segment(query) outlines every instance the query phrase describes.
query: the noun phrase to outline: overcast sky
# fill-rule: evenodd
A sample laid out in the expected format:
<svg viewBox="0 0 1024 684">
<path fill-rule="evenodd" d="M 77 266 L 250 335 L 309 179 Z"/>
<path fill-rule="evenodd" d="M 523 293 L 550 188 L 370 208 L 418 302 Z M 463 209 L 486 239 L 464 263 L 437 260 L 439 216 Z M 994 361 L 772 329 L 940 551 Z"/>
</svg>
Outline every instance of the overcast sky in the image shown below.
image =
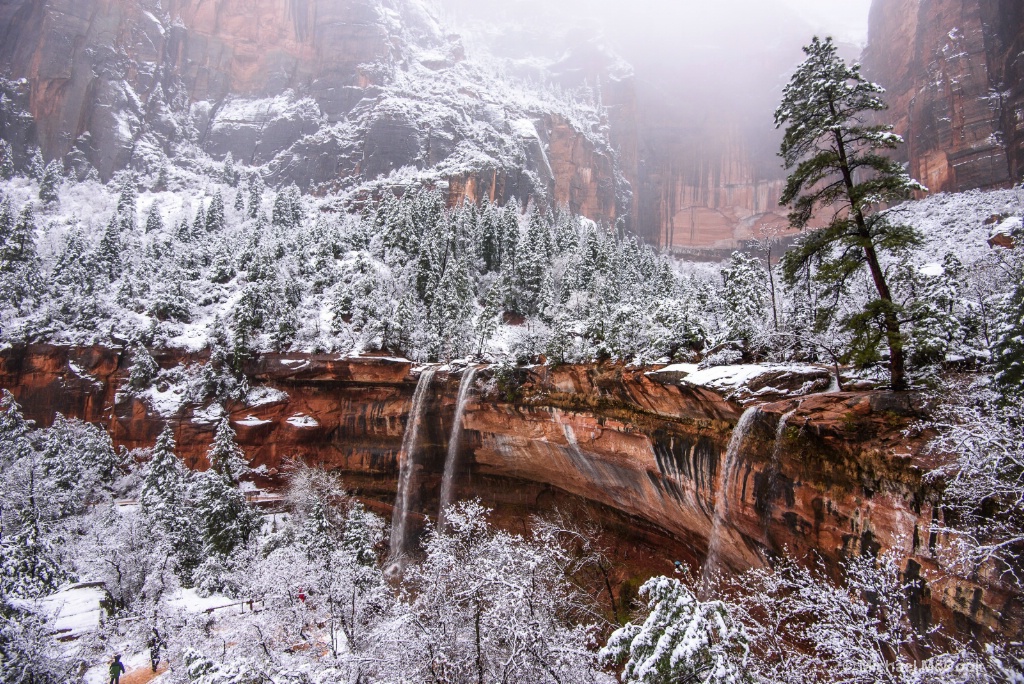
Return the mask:
<svg viewBox="0 0 1024 684">
<path fill-rule="evenodd" d="M 871 0 L 766 0 L 783 2 L 802 15 L 814 27 L 832 34 L 838 39 L 862 45 L 866 44 L 868 27 L 868 17 Z"/>
</svg>

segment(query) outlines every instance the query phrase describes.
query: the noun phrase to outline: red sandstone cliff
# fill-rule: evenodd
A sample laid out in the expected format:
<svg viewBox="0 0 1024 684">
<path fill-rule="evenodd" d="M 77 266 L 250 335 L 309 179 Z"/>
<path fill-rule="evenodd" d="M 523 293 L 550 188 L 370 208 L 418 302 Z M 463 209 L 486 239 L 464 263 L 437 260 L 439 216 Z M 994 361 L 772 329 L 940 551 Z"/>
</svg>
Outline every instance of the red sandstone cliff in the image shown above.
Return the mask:
<svg viewBox="0 0 1024 684">
<path fill-rule="evenodd" d="M 834 570 L 841 559 L 858 553 L 895 549 L 908 578 L 924 578 L 923 590 L 914 598 L 914 613 L 922 628 L 936 620 L 973 629 L 1012 630 L 1024 620 L 1019 590 L 984 576 L 969 582 L 939 573 L 932 522 L 941 519 L 936 490 L 922 476 L 932 464 L 920 454 L 922 439 L 907 439 L 903 431 L 922 409 L 915 396 L 872 393 L 821 394 L 762 405 L 734 461 L 725 463 L 726 445 L 741 408 L 711 391 L 677 385 L 670 379 L 611 364 L 528 370 L 518 398 L 512 402 L 480 383 L 466 409 L 455 495 L 482 498 L 505 525 L 518 526 L 532 513 L 573 506 L 604 527 L 607 541 L 630 572 L 664 572 L 676 557 L 699 565 L 717 534 L 724 566 L 739 571 L 785 550 L 800 556 L 814 552 Z M 297 458 L 340 471 L 349 487 L 385 513 L 394 497 L 401 440 L 416 380 L 409 362 L 390 359 L 337 359 L 328 356 L 266 355 L 245 369 L 253 384 L 275 387 L 288 395 L 257 406 L 227 405 L 241 444 L 255 466 L 279 467 L 286 458 Z M 200 468 L 215 425 L 187 404 L 168 417 L 160 417 L 142 400 L 116 397 L 127 374 L 120 352 L 101 348 L 74 349 L 37 345 L 0 351 L 0 386 L 11 389 L 29 417 L 47 425 L 56 411 L 107 425 L 116 443 L 131 447 L 150 446 L 168 419 L 174 426 L 180 457 Z M 413 496 L 417 513 L 435 516 L 459 377 L 443 370 L 435 378 L 424 422 Z M 164 367 L 198 361 L 174 353 L 156 356 Z M 778 432 L 779 419 L 788 412 L 786 427 Z M 715 509 L 726 511 L 717 527 Z"/>
<path fill-rule="evenodd" d="M 21 162 L 32 144 L 39 144 L 46 159 L 61 159 L 79 176 L 94 168 L 104 180 L 126 166 L 153 173 L 167 157 L 188 156 L 194 144 L 218 160 L 231 153 L 235 160 L 260 167 L 270 184 L 296 183 L 304 189 L 354 190 L 406 167 L 422 172 L 425 184 L 450 189 L 450 202 L 487 196 L 501 202 L 517 197 L 524 206 L 531 198 L 562 205 L 609 225 L 628 209 L 629 188 L 619 173 L 607 132 L 569 121 L 558 109 L 494 89 L 486 74 L 462 66 L 466 56 L 459 37 L 447 34 L 417 0 L 236 0 L 156 2 L 152 0 L 15 0 L 0 4 L 0 74 L 25 82 L 8 90 L 30 113 L 34 127 L 0 109 L 0 133 L 11 141 Z M 532 123 L 535 133 L 524 134 L 524 122 Z"/>
<path fill-rule="evenodd" d="M 907 141 L 896 153 L 909 164 L 909 172 L 934 192 L 1005 186 L 1024 177 L 1024 5 L 1014 0 L 875 0 L 871 8 L 869 45 L 863 57 L 866 76 L 887 88 L 890 110 L 883 115 Z"/>
</svg>

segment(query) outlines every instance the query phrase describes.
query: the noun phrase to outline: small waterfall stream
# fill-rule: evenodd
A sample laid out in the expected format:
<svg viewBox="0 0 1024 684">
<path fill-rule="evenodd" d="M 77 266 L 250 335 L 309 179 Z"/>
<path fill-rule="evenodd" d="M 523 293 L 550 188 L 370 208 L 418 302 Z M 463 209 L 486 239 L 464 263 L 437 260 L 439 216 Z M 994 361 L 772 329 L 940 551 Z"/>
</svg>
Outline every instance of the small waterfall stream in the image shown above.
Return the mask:
<svg viewBox="0 0 1024 684">
<path fill-rule="evenodd" d="M 799 402 L 796 407 L 785 413 L 780 418 L 776 429 L 775 440 L 772 455 L 772 466 L 777 468 L 779 463 L 779 458 L 781 454 L 784 432 L 787 426 L 789 419 L 795 414 L 799 407 Z"/>
<path fill-rule="evenodd" d="M 406 426 L 400 454 L 400 472 L 393 513 L 390 546 L 391 564 L 388 568 L 389 572 L 400 572 L 402 568 L 402 556 L 406 548 L 407 517 L 410 501 L 418 435 L 426 405 L 427 394 L 436 370 L 435 368 L 426 368 L 421 373 L 414 394 L 408 422 Z"/>
<path fill-rule="evenodd" d="M 761 412 L 758 407 L 750 407 L 743 412 L 733 431 L 720 470 L 718 490 L 714 514 L 712 531 L 709 540 L 708 554 L 702 567 L 700 587 L 706 591 L 709 585 L 712 573 L 718 570 L 722 538 L 722 528 L 728 516 L 728 485 L 736 459 L 755 420 Z"/>
<path fill-rule="evenodd" d="M 441 488 L 438 521 L 439 526 L 443 528 L 445 509 L 452 504 L 454 480 L 461 437 L 463 419 L 465 408 L 472 391 L 472 383 L 478 367 L 468 366 L 463 372 L 459 387 L 455 412 L 449 440 Z"/>
</svg>

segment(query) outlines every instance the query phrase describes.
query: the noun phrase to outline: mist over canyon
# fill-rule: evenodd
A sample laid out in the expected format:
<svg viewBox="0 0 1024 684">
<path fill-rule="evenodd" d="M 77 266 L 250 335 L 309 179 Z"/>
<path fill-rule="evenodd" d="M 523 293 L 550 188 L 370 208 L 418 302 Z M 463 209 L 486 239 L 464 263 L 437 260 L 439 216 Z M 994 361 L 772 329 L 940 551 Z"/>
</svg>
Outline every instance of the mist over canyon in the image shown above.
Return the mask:
<svg viewBox="0 0 1024 684">
<path fill-rule="evenodd" d="M 115 652 L 129 684 L 318 684 L 330 682 L 1000 682 L 1024 677 L 1022 385 L 1024 381 L 1024 4 L 1011 0 L 927 0 L 652 2 L 409 0 L 2 0 L 0 16 L 0 680 L 27 684 L 116 681 Z"/>
</svg>

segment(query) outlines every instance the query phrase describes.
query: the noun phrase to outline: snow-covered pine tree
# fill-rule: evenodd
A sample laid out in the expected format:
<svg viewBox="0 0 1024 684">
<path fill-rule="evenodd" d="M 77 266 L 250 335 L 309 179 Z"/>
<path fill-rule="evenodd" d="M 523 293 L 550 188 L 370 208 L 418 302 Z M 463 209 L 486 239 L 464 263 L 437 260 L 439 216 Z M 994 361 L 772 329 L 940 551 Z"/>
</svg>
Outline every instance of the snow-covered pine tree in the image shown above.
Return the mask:
<svg viewBox="0 0 1024 684">
<path fill-rule="evenodd" d="M 128 381 L 128 385 L 133 391 L 140 392 L 149 388 L 160 370 L 149 351 L 142 344 L 137 344 L 132 350 Z"/>
<path fill-rule="evenodd" d="M 32 203 L 27 203 L 22 209 L 10 232 L 4 236 L 5 240 L 0 246 L 0 260 L 6 264 L 25 263 L 36 259 L 35 239 L 36 227 Z"/>
<path fill-rule="evenodd" d="M 42 533 L 40 527 L 39 510 L 32 506 L 20 510 L 20 524 L 14 534 L 6 534 L 0 542 L 0 595 L 26 599 L 43 597 L 56 591 L 70 576 L 61 566 L 55 549 Z"/>
<path fill-rule="evenodd" d="M 134 172 L 125 172 L 120 180 L 116 216 L 122 233 L 134 234 L 137 227 L 137 215 L 138 183 Z"/>
<path fill-rule="evenodd" d="M 252 172 L 249 176 L 247 184 L 248 200 L 248 216 L 255 219 L 260 213 L 264 188 L 264 182 L 258 172 Z"/>
<path fill-rule="evenodd" d="M 624 666 L 621 680 L 626 684 L 668 684 L 672 682 L 687 681 L 721 684 L 741 684 L 746 681 L 745 668 L 748 652 L 748 638 L 743 625 L 733 618 L 726 604 L 720 601 L 701 602 L 678 578 L 653 577 L 640 588 L 640 595 L 647 600 L 648 615 L 641 625 L 630 623 L 612 633 L 601 655 L 607 662 Z"/>
<path fill-rule="evenodd" d="M 30 178 L 37 181 L 41 181 L 45 172 L 46 163 L 41 151 L 37 146 L 34 151 L 30 159 L 27 171 Z"/>
<path fill-rule="evenodd" d="M 98 246 L 96 253 L 97 262 L 101 265 L 106 276 L 110 281 L 114 281 L 118 276 L 121 270 L 124 247 L 122 230 L 123 222 L 120 214 L 116 213 L 109 221 Z"/>
<path fill-rule="evenodd" d="M 225 157 L 223 164 L 222 181 L 231 187 L 235 186 L 237 182 L 237 176 L 232 153 L 229 151 Z"/>
<path fill-rule="evenodd" d="M 49 207 L 57 203 L 59 199 L 59 192 L 61 183 L 63 179 L 63 169 L 61 164 L 56 160 L 52 160 L 45 168 L 43 176 L 40 182 L 38 196 L 45 206 Z"/>
<path fill-rule="evenodd" d="M 889 368 L 893 389 L 906 388 L 903 334 L 900 325 L 900 308 L 895 301 L 879 258 L 880 253 L 900 253 L 920 243 L 920 238 L 914 228 L 895 223 L 891 214 L 876 212 L 880 203 L 900 200 L 926 188 L 909 177 L 899 162 L 879 152 L 896 148 L 903 141 L 886 125 L 864 125 L 863 116 L 887 109 L 879 96 L 884 89 L 863 79 L 859 65 L 848 66 L 839 56 L 831 37 L 823 41 L 816 37 L 803 49 L 807 56 L 784 89 L 783 99 L 775 114 L 776 127 L 786 127 L 780 152 L 786 169 L 793 169 L 779 203 L 793 206 L 789 218 L 791 227 L 804 230 L 818 208 L 828 208 L 831 219 L 826 227 L 808 232 L 783 259 L 783 273 L 788 281 L 796 278 L 809 260 L 819 260 L 818 280 L 835 291 L 842 287 L 852 275 L 866 265 L 877 294 L 858 314 L 848 317 L 846 324 L 851 330 L 875 325 L 884 337 L 889 348 Z"/>
<path fill-rule="evenodd" d="M 196 238 L 205 234 L 207 227 L 207 217 L 204 201 L 200 200 L 199 204 L 192 223 L 190 238 Z"/>
<path fill-rule="evenodd" d="M 1024 230 L 1018 228 L 1012 236 L 1017 246 L 1007 260 L 1014 288 L 1001 304 L 998 319 L 998 325 L 992 352 L 993 361 L 997 371 L 996 382 L 1003 392 L 1008 402 L 1012 403 L 1024 395 L 1024 258 L 1020 254 L 1024 240 Z"/>
<path fill-rule="evenodd" d="M 235 198 L 233 206 L 236 212 L 240 214 L 245 214 L 245 192 L 240 188 L 235 191 Z"/>
<path fill-rule="evenodd" d="M 210 469 L 223 477 L 233 485 L 237 485 L 240 479 L 250 472 L 249 464 L 242 449 L 238 445 L 236 441 L 236 434 L 230 424 L 229 418 L 225 414 L 218 423 L 214 438 L 207 453 L 207 458 L 210 464 Z"/>
<path fill-rule="evenodd" d="M 224 475 L 210 470 L 198 475 L 195 487 L 195 506 L 203 540 L 203 555 L 208 557 L 214 554 L 227 558 L 240 547 L 247 543 L 259 526 L 260 518 L 258 514 L 247 502 L 244 493 L 234 486 Z"/>
<path fill-rule="evenodd" d="M 298 535 L 299 544 L 305 552 L 309 561 L 320 566 L 329 566 L 331 558 L 332 551 L 338 544 L 339 531 L 330 518 L 328 509 L 329 505 L 322 496 L 314 495 L 307 511 Z"/>
<path fill-rule="evenodd" d="M 749 351 L 755 341 L 766 326 L 764 314 L 767 307 L 766 286 L 766 274 L 758 259 L 746 255 L 738 251 L 733 253 L 727 266 L 722 269 L 725 331 L 730 340 L 742 342 Z"/>
<path fill-rule="evenodd" d="M 167 425 L 158 437 L 145 472 L 139 500 L 142 513 L 155 524 L 175 551 L 176 571 L 186 587 L 192 583 L 194 570 L 202 560 L 202 539 L 196 532 L 196 521 L 192 516 L 193 507 L 190 500 L 190 478 L 182 463 L 174 453 L 175 445 L 172 426 Z"/>
<path fill-rule="evenodd" d="M 5 140 L 0 139 L 0 179 L 7 180 L 13 178 L 15 170 L 14 168 L 13 151 L 9 143 Z"/>
<path fill-rule="evenodd" d="M 10 198 L 6 196 L 0 195 L 0 255 L 6 253 L 6 246 L 11 239 L 14 233 L 15 221 L 15 212 Z"/>
<path fill-rule="evenodd" d="M 148 211 L 145 227 L 145 233 L 158 233 L 163 231 L 163 222 L 158 203 L 154 201 L 151 206 L 149 213 Z"/>
<path fill-rule="evenodd" d="M 223 199 L 218 189 L 211 200 L 210 205 L 205 218 L 205 228 L 208 233 L 214 233 L 222 231 L 225 225 L 225 209 Z"/>
</svg>

